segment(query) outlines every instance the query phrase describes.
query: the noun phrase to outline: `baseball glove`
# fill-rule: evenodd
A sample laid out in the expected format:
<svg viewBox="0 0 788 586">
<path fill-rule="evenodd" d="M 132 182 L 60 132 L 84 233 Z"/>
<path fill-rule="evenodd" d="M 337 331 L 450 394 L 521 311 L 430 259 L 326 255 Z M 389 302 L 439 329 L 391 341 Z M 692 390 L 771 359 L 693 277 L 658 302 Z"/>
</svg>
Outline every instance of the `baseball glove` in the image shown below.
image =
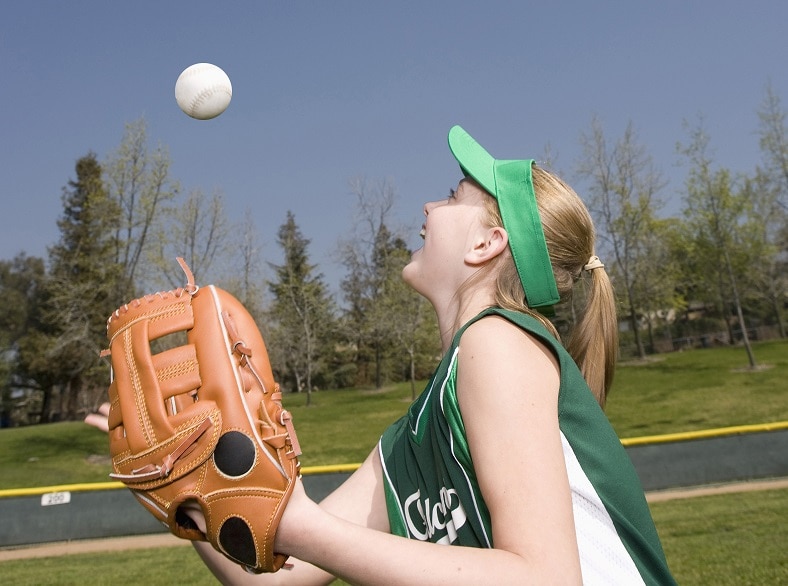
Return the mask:
<svg viewBox="0 0 788 586">
<path fill-rule="evenodd" d="M 109 435 L 114 477 L 126 485 L 143 506 L 180 538 L 209 541 L 220 553 L 254 573 L 278 571 L 288 558 L 273 551 L 274 535 L 299 473 L 299 447 L 290 414 L 282 408 L 280 387 L 274 381 L 264 341 L 253 319 L 237 299 L 215 286 L 197 287 L 189 267 L 179 258 L 187 278 L 185 287 L 136 299 L 116 310 L 108 320 L 109 349 L 102 354 L 111 356 L 113 376 L 110 386 Z M 206 533 L 201 532 L 181 507 L 186 501 L 198 504 L 206 518 Z M 153 349 L 174 337 L 175 347 L 158 351 Z"/>
</svg>

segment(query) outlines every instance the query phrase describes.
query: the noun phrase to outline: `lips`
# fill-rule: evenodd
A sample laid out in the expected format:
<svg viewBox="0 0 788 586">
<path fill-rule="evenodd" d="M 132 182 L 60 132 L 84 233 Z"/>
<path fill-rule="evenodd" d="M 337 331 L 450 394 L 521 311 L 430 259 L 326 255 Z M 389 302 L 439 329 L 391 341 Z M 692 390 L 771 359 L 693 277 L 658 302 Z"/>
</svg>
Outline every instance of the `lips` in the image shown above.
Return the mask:
<svg viewBox="0 0 788 586">
<path fill-rule="evenodd" d="M 419 236 L 423 239 L 425 239 L 426 231 L 426 227 L 423 225 L 419 233 Z"/>
</svg>

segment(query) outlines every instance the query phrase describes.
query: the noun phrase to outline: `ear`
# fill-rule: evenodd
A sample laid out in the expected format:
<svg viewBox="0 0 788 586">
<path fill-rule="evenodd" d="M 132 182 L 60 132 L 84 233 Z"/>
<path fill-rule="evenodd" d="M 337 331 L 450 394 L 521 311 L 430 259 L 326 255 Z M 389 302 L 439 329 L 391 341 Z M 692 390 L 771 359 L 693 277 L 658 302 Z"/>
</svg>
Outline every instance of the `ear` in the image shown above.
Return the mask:
<svg viewBox="0 0 788 586">
<path fill-rule="evenodd" d="M 467 252 L 464 259 L 466 263 L 474 266 L 483 264 L 494 258 L 506 250 L 508 243 L 508 233 L 501 227 L 494 227 L 486 230 L 480 233 L 471 250 Z"/>
</svg>

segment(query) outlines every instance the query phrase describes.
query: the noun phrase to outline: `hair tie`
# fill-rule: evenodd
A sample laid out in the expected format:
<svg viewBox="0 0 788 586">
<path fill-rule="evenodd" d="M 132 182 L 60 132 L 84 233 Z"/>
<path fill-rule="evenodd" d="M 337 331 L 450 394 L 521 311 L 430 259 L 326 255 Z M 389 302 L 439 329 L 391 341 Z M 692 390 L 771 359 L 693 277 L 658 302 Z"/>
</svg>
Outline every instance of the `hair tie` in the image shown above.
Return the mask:
<svg viewBox="0 0 788 586">
<path fill-rule="evenodd" d="M 604 264 L 600 260 L 598 256 L 593 255 L 589 258 L 588 263 L 583 266 L 583 271 L 591 271 L 595 269 L 604 268 Z"/>
</svg>

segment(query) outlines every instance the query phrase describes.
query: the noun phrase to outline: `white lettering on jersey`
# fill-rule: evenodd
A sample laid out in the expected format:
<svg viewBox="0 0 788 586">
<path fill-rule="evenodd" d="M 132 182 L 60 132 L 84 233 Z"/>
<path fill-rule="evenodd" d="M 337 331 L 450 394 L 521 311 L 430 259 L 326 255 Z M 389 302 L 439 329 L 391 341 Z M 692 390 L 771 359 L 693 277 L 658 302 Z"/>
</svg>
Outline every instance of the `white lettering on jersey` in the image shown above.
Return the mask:
<svg viewBox="0 0 788 586">
<path fill-rule="evenodd" d="M 440 500 L 431 506 L 429 497 L 423 501 L 418 490 L 405 500 L 405 513 L 408 529 L 412 536 L 420 540 L 425 541 L 432 538 L 436 533 L 441 532 L 446 533 L 438 539 L 437 543 L 448 544 L 453 543 L 457 538 L 457 531 L 465 524 L 467 517 L 455 489 L 440 488 Z"/>
</svg>

